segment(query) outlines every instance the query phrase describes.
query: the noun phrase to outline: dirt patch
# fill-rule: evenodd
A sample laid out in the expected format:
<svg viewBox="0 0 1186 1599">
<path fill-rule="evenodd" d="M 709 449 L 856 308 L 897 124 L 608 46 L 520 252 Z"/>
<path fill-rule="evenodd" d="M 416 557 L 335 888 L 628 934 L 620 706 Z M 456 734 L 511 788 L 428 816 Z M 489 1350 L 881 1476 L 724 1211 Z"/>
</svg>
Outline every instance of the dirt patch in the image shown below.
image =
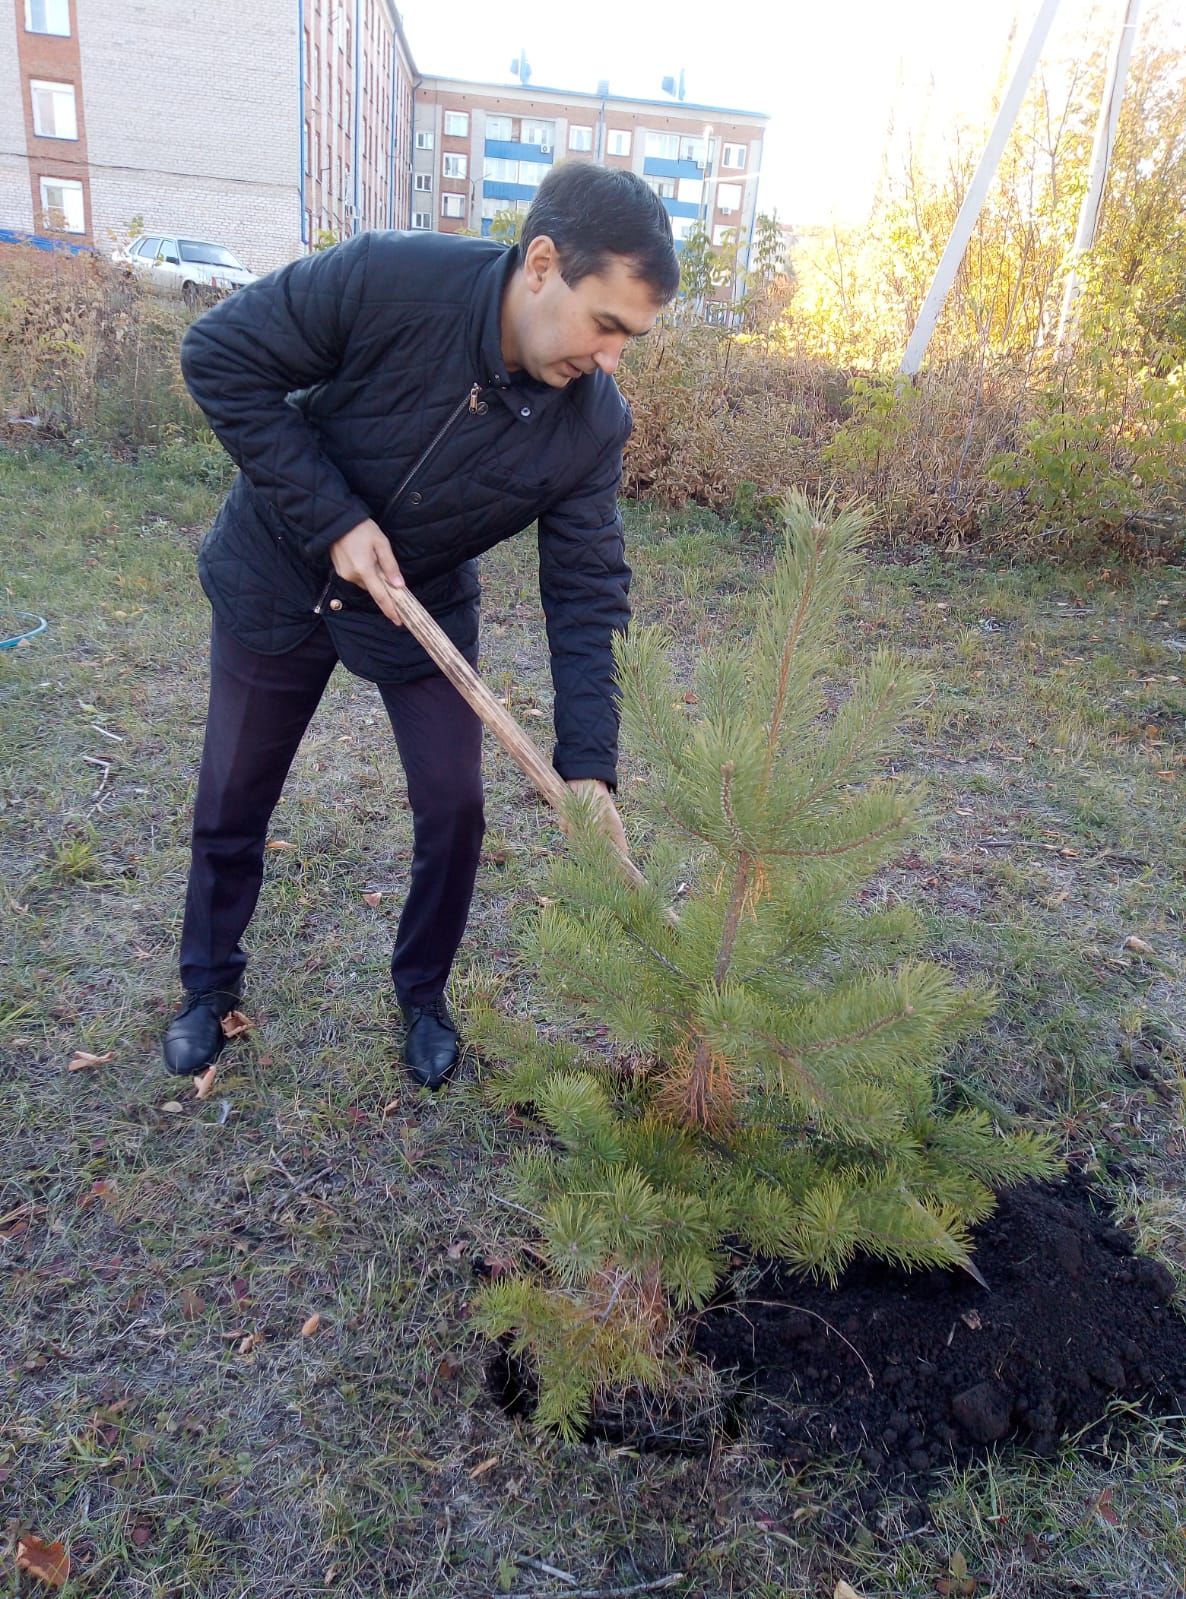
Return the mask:
<svg viewBox="0 0 1186 1599">
<path fill-rule="evenodd" d="M 1002 1196 L 996 1214 L 977 1230 L 975 1260 L 989 1289 L 962 1272 L 903 1273 L 868 1261 L 854 1265 L 833 1290 L 768 1267 L 743 1305 L 713 1309 L 702 1318 L 694 1341 L 697 1351 L 721 1370 L 735 1370 L 750 1393 L 748 1421 L 762 1449 L 795 1464 L 826 1456 L 856 1456 L 881 1478 L 924 1485 L 929 1474 L 943 1465 L 966 1462 L 993 1444 L 1014 1441 L 1039 1454 L 1052 1455 L 1062 1437 L 1098 1422 L 1110 1400 L 1122 1397 L 1176 1406 L 1186 1393 L 1186 1323 L 1172 1302 L 1175 1281 L 1166 1266 L 1135 1253 L 1132 1236 L 1115 1226 L 1080 1180 L 1055 1185 L 1027 1185 Z"/>
</svg>

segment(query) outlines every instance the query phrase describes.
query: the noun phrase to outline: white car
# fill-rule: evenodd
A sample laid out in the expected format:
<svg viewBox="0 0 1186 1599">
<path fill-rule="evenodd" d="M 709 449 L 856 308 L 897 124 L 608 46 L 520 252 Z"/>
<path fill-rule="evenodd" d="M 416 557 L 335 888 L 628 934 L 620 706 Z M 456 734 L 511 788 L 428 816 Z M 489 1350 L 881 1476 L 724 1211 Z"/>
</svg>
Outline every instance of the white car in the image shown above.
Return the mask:
<svg viewBox="0 0 1186 1599">
<path fill-rule="evenodd" d="M 252 273 L 226 248 L 210 242 L 175 236 L 142 235 L 124 250 L 114 252 L 113 260 L 131 267 L 136 274 L 146 277 L 151 287 L 160 292 L 182 297 L 189 305 L 216 298 L 256 279 L 257 275 Z"/>
</svg>

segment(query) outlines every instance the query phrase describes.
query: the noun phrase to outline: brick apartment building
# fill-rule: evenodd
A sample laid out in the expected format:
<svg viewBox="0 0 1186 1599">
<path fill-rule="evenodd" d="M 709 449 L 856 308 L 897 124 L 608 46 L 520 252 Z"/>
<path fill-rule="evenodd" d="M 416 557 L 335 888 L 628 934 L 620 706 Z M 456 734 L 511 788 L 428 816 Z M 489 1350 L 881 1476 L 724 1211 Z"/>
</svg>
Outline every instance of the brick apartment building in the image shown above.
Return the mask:
<svg viewBox="0 0 1186 1599">
<path fill-rule="evenodd" d="M 26 239 L 108 251 L 127 241 L 134 220 L 148 233 L 204 238 L 226 245 L 256 272 L 266 271 L 324 242 L 375 226 L 487 232 L 498 211 L 525 208 L 552 163 L 567 157 L 629 168 L 653 184 L 671 215 L 678 240 L 699 220 L 719 243 L 730 229 L 749 230 L 756 210 L 765 116 L 715 107 L 617 97 L 603 83 L 594 95 L 419 76 L 393 0 L 254 0 L 246 11 L 238 0 L 0 0 L 0 242 Z"/>
<path fill-rule="evenodd" d="M 658 102 L 611 96 L 606 85 L 593 94 L 425 77 L 416 88 L 412 227 L 487 233 L 498 212 L 525 210 L 552 163 L 565 159 L 586 160 L 637 172 L 661 195 L 678 242 L 699 222 L 719 245 L 732 229 L 748 234 L 755 216 L 766 117 L 757 113 L 682 102 Z"/>
<path fill-rule="evenodd" d="M 0 0 L 0 240 L 30 236 L 108 251 L 126 240 L 136 217 L 147 232 L 205 238 L 226 244 L 255 271 L 267 271 L 314 245 L 322 229 L 341 237 L 362 227 L 407 225 L 414 70 L 395 6 L 388 0 L 254 0 L 248 14 L 237 0 Z"/>
</svg>

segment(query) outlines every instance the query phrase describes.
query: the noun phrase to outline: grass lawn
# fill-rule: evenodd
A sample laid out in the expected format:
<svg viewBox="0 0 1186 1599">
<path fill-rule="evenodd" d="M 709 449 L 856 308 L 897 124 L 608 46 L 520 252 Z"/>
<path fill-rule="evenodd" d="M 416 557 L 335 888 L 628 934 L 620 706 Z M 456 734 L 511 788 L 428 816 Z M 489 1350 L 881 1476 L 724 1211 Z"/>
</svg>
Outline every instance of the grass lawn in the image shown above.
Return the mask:
<svg viewBox="0 0 1186 1599">
<path fill-rule="evenodd" d="M 524 1223 L 500 1198 L 500 1168 L 528 1134 L 485 1104 L 473 1070 L 437 1098 L 407 1086 L 395 1065 L 387 964 L 411 838 L 400 773 L 377 694 L 341 673 L 334 680 L 277 810 L 244 1007 L 254 1028 L 230 1046 L 210 1100 L 163 1073 L 157 1039 L 176 998 L 175 953 L 185 883 L 189 811 L 204 713 L 207 609 L 194 576 L 194 546 L 221 493 L 220 457 L 182 445 L 132 465 L 96 456 L 0 455 L 0 605 L 46 615 L 48 630 L 0 658 L 0 1498 L 5 1528 L 67 1543 L 75 1572 L 65 1592 L 127 1599 L 576 1593 L 674 1581 L 662 1591 L 691 1596 L 831 1596 L 842 1579 L 860 1596 L 1168 1597 L 1186 1591 L 1186 1481 L 1180 1424 L 1118 1412 L 1102 1435 L 1045 1463 L 1010 1451 L 944 1483 L 922 1522 L 908 1501 L 876 1502 L 844 1462 L 797 1476 L 760 1458 L 744 1436 L 706 1459 L 660 1457 L 542 1440 L 492 1407 L 483 1384 L 484 1349 L 466 1322 L 473 1255 L 513 1251 Z M 1186 883 L 1186 573 L 1072 572 L 875 553 L 836 644 L 837 685 L 871 645 L 890 640 L 923 667 L 932 686 L 900 765 L 930 781 L 933 825 L 868 892 L 922 909 L 937 958 L 997 983 L 999 1011 L 950 1066 L 988 1102 L 1047 1116 L 1156 1254 L 1186 1272 L 1186 992 L 1182 979 Z M 672 624 L 686 658 L 747 625 L 760 599 L 770 543 L 700 513 L 629 515 L 637 615 Z M 488 756 L 489 836 L 467 948 L 482 981 L 499 976 L 512 1003 L 535 1003 L 515 942 L 560 835 L 522 776 L 495 750 Z M 485 561 L 484 673 L 546 745 L 550 692 L 529 537 Z M 21 1593 L 12 1540 L 0 1563 L 0 1596 Z M 621 808 L 631 830 L 631 752 L 626 753 Z M 111 1059 L 72 1073 L 77 1050 Z"/>
</svg>

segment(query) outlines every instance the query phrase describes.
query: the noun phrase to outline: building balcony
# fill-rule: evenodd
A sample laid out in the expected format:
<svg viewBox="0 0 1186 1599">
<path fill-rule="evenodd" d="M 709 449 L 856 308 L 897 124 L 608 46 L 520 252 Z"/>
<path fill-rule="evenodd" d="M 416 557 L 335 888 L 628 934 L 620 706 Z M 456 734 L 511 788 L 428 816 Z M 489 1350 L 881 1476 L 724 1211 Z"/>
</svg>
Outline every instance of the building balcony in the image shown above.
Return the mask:
<svg viewBox="0 0 1186 1599">
<path fill-rule="evenodd" d="M 512 201 L 519 200 L 533 200 L 539 186 L 486 179 L 483 183 L 483 198 L 487 199 Z"/>
<path fill-rule="evenodd" d="M 486 139 L 484 149 L 485 156 L 492 159 L 521 160 L 548 164 L 554 161 L 553 147 L 510 141 Z"/>
<path fill-rule="evenodd" d="M 701 216 L 701 207 L 698 203 L 663 197 L 662 202 L 668 214 L 673 218 L 696 219 Z"/>
<path fill-rule="evenodd" d="M 676 179 L 683 178 L 703 180 L 705 176 L 705 168 L 693 160 L 674 160 L 648 156 L 644 160 L 643 172 L 645 176 Z"/>
</svg>

